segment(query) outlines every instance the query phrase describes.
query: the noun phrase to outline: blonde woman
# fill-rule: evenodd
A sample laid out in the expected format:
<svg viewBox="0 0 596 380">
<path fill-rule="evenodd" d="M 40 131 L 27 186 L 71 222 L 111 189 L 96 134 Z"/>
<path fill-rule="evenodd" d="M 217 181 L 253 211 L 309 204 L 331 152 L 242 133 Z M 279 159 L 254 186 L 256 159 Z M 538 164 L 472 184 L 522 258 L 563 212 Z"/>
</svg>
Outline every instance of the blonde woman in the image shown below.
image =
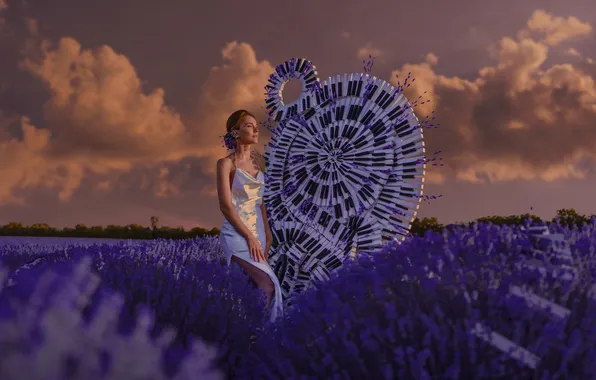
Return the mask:
<svg viewBox="0 0 596 380">
<path fill-rule="evenodd" d="M 272 242 L 272 237 L 263 200 L 265 163 L 264 157 L 254 150 L 253 146 L 258 143 L 259 129 L 255 116 L 246 110 L 238 110 L 229 117 L 226 126 L 227 132 L 225 138 L 226 145 L 233 153 L 217 161 L 217 186 L 220 209 L 225 217 L 220 234 L 220 243 L 225 255 L 228 265 L 240 267 L 267 296 L 267 305 L 273 320 L 283 313 L 281 289 L 277 277 L 268 263 L 267 255 Z"/>
</svg>

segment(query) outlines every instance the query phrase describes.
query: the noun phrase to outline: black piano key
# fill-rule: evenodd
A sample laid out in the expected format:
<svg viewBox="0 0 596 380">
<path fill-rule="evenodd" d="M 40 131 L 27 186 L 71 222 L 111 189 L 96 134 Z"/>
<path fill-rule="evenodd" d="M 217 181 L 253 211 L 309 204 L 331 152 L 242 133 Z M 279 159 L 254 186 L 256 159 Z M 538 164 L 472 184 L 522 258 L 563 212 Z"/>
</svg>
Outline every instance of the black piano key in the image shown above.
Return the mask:
<svg viewBox="0 0 596 380">
<path fill-rule="evenodd" d="M 364 124 L 368 124 L 376 115 L 372 110 L 368 110 L 366 114 L 361 118 L 360 122 Z"/>
<path fill-rule="evenodd" d="M 306 66 L 306 60 L 299 58 L 301 59 L 298 59 L 296 67 L 298 72 L 303 73 Z"/>
<path fill-rule="evenodd" d="M 372 99 L 372 98 L 376 92 L 378 90 L 379 86 L 375 84 L 370 86 L 369 85 L 370 91 L 368 92 L 367 99 Z"/>
<path fill-rule="evenodd" d="M 396 99 L 388 94 L 387 97 L 388 98 L 384 100 L 381 105 L 380 105 L 383 110 L 386 110 L 388 106 L 392 104 L 395 100 Z"/>
<path fill-rule="evenodd" d="M 343 105 L 341 106 L 336 108 L 335 113 L 335 117 L 336 121 L 344 120 L 343 119 L 345 110 L 345 106 Z"/>
<path fill-rule="evenodd" d="M 336 218 L 342 218 L 343 214 L 343 212 L 342 208 L 340 204 L 336 204 L 334 207 L 335 215 Z"/>
<path fill-rule="evenodd" d="M 409 128 L 409 125 L 408 120 L 404 120 L 398 124 L 394 126 L 395 131 L 397 134 L 402 133 L 408 128 Z"/>
<path fill-rule="evenodd" d="M 396 106 L 396 108 L 391 111 L 387 114 L 389 120 L 392 121 L 403 114 L 405 110 L 401 107 L 400 106 Z"/>
<path fill-rule="evenodd" d="M 352 104 L 349 109 L 347 117 L 349 120 L 356 121 L 361 112 L 363 107 L 359 105 L 353 104 Z"/>
<path fill-rule="evenodd" d="M 310 108 L 304 115 L 304 119 L 307 120 L 308 120 L 316 114 L 316 111 L 312 108 Z"/>
<path fill-rule="evenodd" d="M 309 181 L 307 185 L 306 190 L 311 196 L 314 196 L 319 185 L 317 182 L 310 180 Z"/>
<path fill-rule="evenodd" d="M 361 80 L 359 80 L 357 84 L 356 96 L 359 97 L 361 96 L 362 88 L 363 81 Z"/>
<path fill-rule="evenodd" d="M 376 121 L 370 129 L 373 134 L 375 137 L 381 134 L 385 130 L 385 126 L 384 122 L 380 119 Z"/>
<path fill-rule="evenodd" d="M 314 71 L 310 71 L 304 78 L 305 82 L 311 81 L 315 80 L 315 76 Z"/>
<path fill-rule="evenodd" d="M 378 95 L 375 100 L 375 104 L 379 105 L 383 98 L 387 93 L 385 90 L 382 90 Z"/>
</svg>

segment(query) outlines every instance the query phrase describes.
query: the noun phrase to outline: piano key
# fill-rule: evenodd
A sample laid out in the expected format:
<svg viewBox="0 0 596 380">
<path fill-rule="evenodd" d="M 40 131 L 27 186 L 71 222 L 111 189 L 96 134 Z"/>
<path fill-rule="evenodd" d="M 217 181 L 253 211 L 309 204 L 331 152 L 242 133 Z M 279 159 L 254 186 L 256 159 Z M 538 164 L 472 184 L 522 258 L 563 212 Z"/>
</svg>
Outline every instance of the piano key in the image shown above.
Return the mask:
<svg viewBox="0 0 596 380">
<path fill-rule="evenodd" d="M 424 152 L 424 142 L 418 120 L 407 103 L 407 99 L 387 82 L 369 75 L 345 74 L 331 77 L 320 83 L 304 74 L 306 88 L 314 89 L 318 82 L 321 90 L 312 91 L 298 102 L 283 108 L 275 104 L 277 95 L 268 86 L 266 105 L 273 116 L 283 111 L 282 120 L 300 113 L 307 124 L 298 128 L 292 125 L 293 131 L 272 136 L 272 143 L 268 146 L 270 162 L 268 171 L 284 179 L 269 182 L 265 194 L 278 194 L 278 197 L 264 197 L 268 202 L 275 203 L 274 212 L 285 215 L 285 220 L 294 220 L 303 224 L 310 222 L 317 231 L 314 235 L 322 237 L 331 242 L 346 241 L 346 246 L 341 249 L 336 246 L 324 248 L 322 244 L 295 244 L 301 249 L 311 248 L 308 269 L 291 267 L 292 278 L 284 282 L 296 288 L 304 289 L 312 282 L 316 272 L 322 278 L 339 265 L 351 250 L 354 241 L 359 241 L 363 251 L 379 246 L 385 241 L 398 240 L 415 216 L 423 186 L 424 164 L 416 161 Z M 333 149 L 343 151 L 342 161 L 337 164 L 321 159 L 320 152 Z M 359 212 L 371 222 L 356 231 L 347 225 Z M 297 185 L 290 196 L 280 197 L 285 192 L 283 185 L 293 177 Z M 290 64 L 285 70 L 299 72 L 302 66 L 308 66 L 298 58 L 294 65 Z M 293 156 L 299 153 L 304 155 L 300 161 L 287 159 L 290 148 Z M 297 260 L 297 253 L 290 253 L 291 259 Z M 372 101 L 362 102 L 363 97 Z"/>
</svg>

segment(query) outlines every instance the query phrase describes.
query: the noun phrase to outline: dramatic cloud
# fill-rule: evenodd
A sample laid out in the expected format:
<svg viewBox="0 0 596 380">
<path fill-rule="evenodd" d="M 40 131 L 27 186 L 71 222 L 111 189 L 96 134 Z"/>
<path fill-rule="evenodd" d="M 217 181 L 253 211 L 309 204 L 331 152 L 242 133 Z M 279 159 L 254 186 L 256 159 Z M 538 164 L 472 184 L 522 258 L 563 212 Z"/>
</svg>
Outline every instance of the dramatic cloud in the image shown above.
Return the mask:
<svg viewBox="0 0 596 380">
<path fill-rule="evenodd" d="M 441 127 L 429 131 L 426 135 L 430 150 L 443 150 L 447 170 L 438 171 L 442 176 L 455 175 L 457 179 L 474 182 L 540 179 L 550 181 L 565 178 L 584 178 L 590 168 L 586 163 L 596 158 L 596 90 L 593 65 L 586 61 L 580 67 L 562 63 L 543 68 L 548 56 L 549 48 L 568 39 L 587 35 L 591 30 L 591 26 L 571 17 L 566 19 L 554 17 L 543 11 L 536 11 L 516 39 L 505 37 L 487 51 L 496 61 L 495 65 L 480 69 L 477 78 L 470 80 L 437 74 L 433 66 L 436 58 L 420 64 L 408 64 L 392 73 L 392 77 L 398 74 L 401 81 L 410 71 L 416 79 L 415 85 L 407 90 L 407 95 L 414 99 L 425 92 L 431 102 L 415 108 L 423 119 L 435 108 Z M 531 39 L 529 35 L 538 35 L 539 40 Z"/>
<path fill-rule="evenodd" d="M 58 181 L 55 171 L 46 171 L 47 163 L 44 157 L 50 142 L 50 132 L 46 130 L 41 130 L 34 127 L 26 117 L 18 118 L 6 118 L 0 111 L 0 172 L 2 179 L 0 183 L 0 204 L 9 203 L 23 203 L 25 200 L 12 194 L 15 187 L 39 186 L 45 183 L 50 185 Z M 22 135 L 21 139 L 14 138 L 7 131 L 15 129 Z M 68 182 L 65 182 L 63 188 L 68 188 Z"/>
<path fill-rule="evenodd" d="M 83 50 L 78 42 L 69 38 L 62 38 L 54 50 L 46 49 L 42 62 L 25 61 L 24 67 L 46 84 L 52 95 L 44 107 L 45 118 L 53 137 L 51 156 L 77 160 L 101 172 L 113 168 L 126 168 L 134 162 L 159 161 L 176 157 L 176 152 L 182 147 L 186 137 L 186 132 L 179 115 L 164 104 L 164 91 L 157 88 L 147 95 L 143 91 L 141 82 L 134 68 L 126 57 L 115 52 L 107 45 L 94 50 Z"/>
<path fill-rule="evenodd" d="M 50 96 L 43 106 L 43 122 L 33 123 L 26 115 L 0 114 L 0 203 L 26 203 L 25 191 L 37 188 L 49 188 L 56 191 L 60 199 L 67 200 L 88 181 L 92 193 L 101 194 L 136 189 L 150 194 L 156 199 L 180 200 L 192 193 L 197 198 L 215 196 L 215 161 L 226 154 L 220 138 L 225 132 L 225 122 L 230 113 L 241 108 L 254 112 L 261 121 L 265 120 L 263 87 L 274 68 L 268 61 L 258 59 L 251 45 L 234 41 L 225 45 L 221 52 L 222 64 L 212 68 L 203 85 L 193 114 L 181 115 L 169 104 L 162 89 L 147 88 L 129 59 L 108 46 L 88 50 L 71 38 L 60 39 L 54 47 L 45 41 L 41 50 L 36 37 L 20 48 L 27 57 L 21 67 L 45 86 Z M 402 82 L 410 70 L 417 80 L 407 93 L 413 100 L 422 94 L 433 102 L 416 107 L 422 119 L 435 108 L 441 127 L 426 133 L 429 151 L 443 150 L 447 170 L 429 170 L 428 182 L 441 182 L 452 176 L 461 180 L 474 182 L 531 179 L 583 178 L 589 171 L 591 159 L 595 157 L 596 125 L 596 64 L 573 54 L 576 65 L 560 64 L 544 68 L 550 49 L 567 40 L 590 35 L 591 26 L 576 19 L 555 17 L 543 11 L 536 11 L 515 39 L 507 37 L 490 47 L 488 53 L 495 61 L 494 65 L 480 69 L 475 79 L 438 75 L 439 57 L 429 52 L 423 63 L 405 65 L 391 74 L 394 85 L 396 73 Z M 357 53 L 363 60 L 382 53 L 367 45 Z M 30 19 L 26 27 L 30 36 L 38 36 L 38 24 Z M 262 143 L 269 138 L 267 131 L 261 131 Z M 179 163 L 192 158 L 192 164 Z"/>
<path fill-rule="evenodd" d="M 226 45 L 222 52 L 222 57 L 226 63 L 221 66 L 213 67 L 208 78 L 202 87 L 202 94 L 197 107 L 197 114 L 193 116 L 194 121 L 189 126 L 193 132 L 193 143 L 202 157 L 207 157 L 205 170 L 211 173 L 215 172 L 216 160 L 226 154 L 221 146 L 223 142 L 220 136 L 226 133 L 225 124 L 230 114 L 238 109 L 246 109 L 254 113 L 261 122 L 267 119 L 264 107 L 264 89 L 270 74 L 274 71 L 274 67 L 267 61 L 258 61 L 255 52 L 251 46 L 245 43 L 231 42 Z M 261 142 L 265 142 L 268 138 L 268 131 L 262 129 L 260 135 Z"/>
<path fill-rule="evenodd" d="M 560 17 L 556 17 L 543 10 L 536 10 L 527 23 L 527 27 L 518 32 L 518 38 L 521 40 L 536 35 L 541 38 L 540 42 L 546 45 L 553 46 L 557 45 L 564 41 L 575 38 L 585 36 L 591 33 L 592 29 L 591 25 L 582 22 L 575 17 L 570 17 L 566 18 Z"/>
<path fill-rule="evenodd" d="M 230 113 L 239 108 L 250 109 L 262 120 L 266 117 L 262 108 L 266 81 L 273 68 L 267 61 L 259 62 L 251 45 L 234 42 L 227 44 L 222 51 L 224 65 L 212 68 L 197 104 L 197 113 L 183 119 L 176 111 L 165 104 L 165 94 L 161 88 L 146 93 L 134 67 L 128 59 L 108 46 L 102 46 L 94 50 L 84 49 L 72 38 L 62 38 L 54 48 L 44 41 L 40 58 L 23 60 L 22 67 L 45 84 L 51 95 L 43 107 L 44 128 L 35 128 L 27 118 L 0 121 L 4 136 L 0 141 L 0 170 L 3 180 L 0 186 L 0 203 L 24 201 L 13 196 L 15 190 L 36 187 L 59 188 L 61 200 L 68 200 L 86 176 L 94 176 L 98 182 L 96 189 L 107 191 L 114 186 L 109 174 L 129 171 L 138 166 L 156 167 L 157 183 L 152 186 L 157 197 L 169 197 L 181 195 L 176 185 L 168 182 L 169 170 L 159 167 L 162 162 L 175 162 L 186 156 L 203 158 L 203 170 L 213 174 L 216 160 L 225 154 L 219 135 L 225 134 L 225 122 Z M 8 129 L 21 131 L 8 137 Z M 202 189 L 203 193 L 211 194 L 213 189 Z M 30 28 L 37 31 L 37 24 L 31 23 Z"/>
</svg>

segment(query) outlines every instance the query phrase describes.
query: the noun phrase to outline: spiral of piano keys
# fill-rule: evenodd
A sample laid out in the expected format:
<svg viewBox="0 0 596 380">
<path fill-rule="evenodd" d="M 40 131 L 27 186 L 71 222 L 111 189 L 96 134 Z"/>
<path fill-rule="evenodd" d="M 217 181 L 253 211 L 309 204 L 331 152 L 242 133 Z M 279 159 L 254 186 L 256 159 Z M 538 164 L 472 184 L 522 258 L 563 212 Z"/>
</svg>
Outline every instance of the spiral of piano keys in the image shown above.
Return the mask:
<svg viewBox="0 0 596 380">
<path fill-rule="evenodd" d="M 265 148 L 265 155 L 268 165 L 268 177 L 265 189 L 264 200 L 270 213 L 275 237 L 269 257 L 286 296 L 307 289 L 313 281 L 324 280 L 347 259 L 354 250 L 367 253 L 380 248 L 388 241 L 403 241 L 417 212 L 423 189 L 426 164 L 423 159 L 425 150 L 422 128 L 407 99 L 398 89 L 382 79 L 359 73 L 337 75 L 320 82 L 314 64 L 302 58 L 295 58 L 277 66 L 266 87 L 266 101 L 268 114 L 277 123 L 279 130 Z M 284 84 L 292 78 L 302 81 L 303 90 L 296 102 L 285 105 L 281 94 Z"/>
</svg>

